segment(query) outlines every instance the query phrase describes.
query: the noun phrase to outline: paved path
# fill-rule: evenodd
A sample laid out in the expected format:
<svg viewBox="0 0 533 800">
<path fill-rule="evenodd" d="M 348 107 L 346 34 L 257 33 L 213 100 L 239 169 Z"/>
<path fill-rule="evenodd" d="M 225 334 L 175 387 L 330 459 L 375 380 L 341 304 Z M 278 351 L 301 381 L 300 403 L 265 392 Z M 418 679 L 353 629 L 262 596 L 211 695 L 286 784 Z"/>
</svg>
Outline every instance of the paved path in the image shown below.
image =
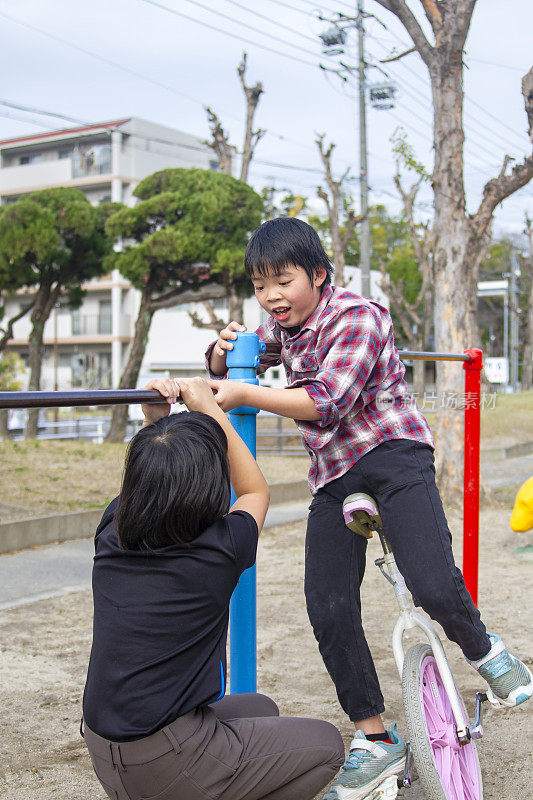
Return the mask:
<svg viewBox="0 0 533 800">
<path fill-rule="evenodd" d="M 0 611 L 9 608 L 87 588 L 91 586 L 91 574 L 94 549 L 92 539 L 84 539 L 30 549 L 0 556 Z M 272 527 L 306 518 L 309 501 L 270 507 L 264 527 Z"/>
</svg>

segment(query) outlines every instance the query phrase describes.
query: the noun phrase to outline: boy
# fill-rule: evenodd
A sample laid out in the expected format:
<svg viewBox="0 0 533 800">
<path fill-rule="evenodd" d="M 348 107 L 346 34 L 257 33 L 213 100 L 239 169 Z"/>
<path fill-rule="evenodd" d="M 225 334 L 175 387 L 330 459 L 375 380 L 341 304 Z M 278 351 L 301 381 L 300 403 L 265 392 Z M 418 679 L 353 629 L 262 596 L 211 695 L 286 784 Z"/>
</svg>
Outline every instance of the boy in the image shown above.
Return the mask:
<svg viewBox="0 0 533 800">
<path fill-rule="evenodd" d="M 334 682 L 341 705 L 357 728 L 348 760 L 332 788 L 331 798 L 358 800 L 365 797 L 389 775 L 402 771 L 406 747 L 394 727 L 387 731 L 382 723 L 383 699 L 362 626 L 359 590 L 365 567 L 366 540 L 349 532 L 342 519 L 342 499 L 359 490 L 374 496 L 399 567 L 418 604 L 444 627 L 447 637 L 455 642 L 489 684 L 489 694 L 496 703 L 513 707 L 533 694 L 533 678 L 528 668 L 508 652 L 498 636 L 488 635 L 453 559 L 450 535 L 435 481 L 432 434 L 418 407 L 402 402 L 406 394 L 405 370 L 395 349 L 390 314 L 378 304 L 330 284 L 332 268 L 314 229 L 294 217 L 267 221 L 254 232 L 246 248 L 245 269 L 251 279 L 258 302 L 271 316 L 256 332 L 267 345 L 259 371 L 283 363 L 289 387 L 276 389 L 223 380 L 210 381 L 219 405 L 225 412 L 243 404 L 295 418 L 311 458 L 309 485 L 313 495 L 307 527 L 305 592 L 308 612 L 323 660 Z M 242 325 L 232 322 L 206 354 L 212 377 L 226 375 L 226 354 Z"/>
</svg>

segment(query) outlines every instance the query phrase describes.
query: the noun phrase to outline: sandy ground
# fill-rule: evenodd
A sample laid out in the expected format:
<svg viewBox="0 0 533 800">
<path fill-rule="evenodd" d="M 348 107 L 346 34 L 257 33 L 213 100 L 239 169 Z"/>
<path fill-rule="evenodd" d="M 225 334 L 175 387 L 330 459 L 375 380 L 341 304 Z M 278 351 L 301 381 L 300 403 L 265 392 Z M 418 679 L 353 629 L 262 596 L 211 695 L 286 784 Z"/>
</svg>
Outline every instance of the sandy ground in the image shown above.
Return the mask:
<svg viewBox="0 0 533 800">
<path fill-rule="evenodd" d="M 99 800 L 106 797 L 96 780 L 78 731 L 83 687 L 91 636 L 91 596 L 84 592 L 0 612 L 0 797 L 6 800 Z M 274 697 L 284 714 L 322 717 L 338 725 L 347 744 L 351 737 L 351 726 L 339 708 L 330 679 L 324 669 L 305 612 L 303 590 L 304 522 L 267 530 L 262 537 L 259 558 L 259 689 Z M 489 629 L 503 633 L 508 644 L 531 666 L 533 662 L 533 643 L 531 634 L 532 564 L 518 560 L 512 553 L 517 546 L 531 543 L 533 536 L 518 538 L 508 529 L 509 509 L 484 510 L 481 522 L 480 606 Z M 531 754 L 533 703 L 511 711 L 487 711 L 485 722 L 486 734 L 479 747 L 485 785 L 485 800 L 530 800 L 533 796 L 533 762 Z M 375 539 L 369 548 L 369 566 L 364 585 L 367 633 L 387 700 L 387 721 L 396 719 L 404 731 L 399 684 L 390 648 L 390 639 L 395 617 L 395 598 L 371 561 L 379 554 Z M 481 681 L 465 663 L 457 647 L 448 644 L 447 652 L 470 714 L 475 691 L 481 688 Z M 401 791 L 400 797 L 421 800 L 424 796 L 417 780 L 411 789 Z M 453 514 L 449 520 L 460 542 L 461 521 Z"/>
</svg>

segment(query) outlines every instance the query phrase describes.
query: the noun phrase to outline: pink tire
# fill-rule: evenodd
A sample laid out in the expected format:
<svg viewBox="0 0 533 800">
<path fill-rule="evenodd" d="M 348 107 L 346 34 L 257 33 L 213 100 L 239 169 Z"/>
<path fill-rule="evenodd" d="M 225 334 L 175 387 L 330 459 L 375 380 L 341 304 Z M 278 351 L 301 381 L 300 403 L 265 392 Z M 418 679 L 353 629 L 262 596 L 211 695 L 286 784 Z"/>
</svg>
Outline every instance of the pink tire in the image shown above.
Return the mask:
<svg viewBox="0 0 533 800">
<path fill-rule="evenodd" d="M 435 658 L 429 645 L 419 644 L 410 648 L 405 657 L 402 679 L 403 698 L 408 732 L 415 765 L 428 800 L 482 800 L 483 795 L 481 774 L 476 747 L 473 740 L 466 745 L 460 745 L 457 738 L 455 721 L 450 703 Z"/>
</svg>

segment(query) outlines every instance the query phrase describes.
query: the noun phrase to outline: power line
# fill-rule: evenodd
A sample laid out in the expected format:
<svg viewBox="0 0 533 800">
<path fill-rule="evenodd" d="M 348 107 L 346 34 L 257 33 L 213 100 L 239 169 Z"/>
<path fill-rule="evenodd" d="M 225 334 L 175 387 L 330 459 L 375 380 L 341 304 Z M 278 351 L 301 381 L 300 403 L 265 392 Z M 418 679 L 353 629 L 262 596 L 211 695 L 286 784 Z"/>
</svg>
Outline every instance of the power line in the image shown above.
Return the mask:
<svg viewBox="0 0 533 800">
<path fill-rule="evenodd" d="M 282 52 L 266 45 L 260 44 L 237 34 L 219 28 L 206 22 L 202 21 L 164 5 L 156 0 L 141 0 L 141 2 L 151 5 L 174 15 L 178 17 L 183 18 L 214 31 L 220 34 L 224 34 L 245 43 L 276 54 L 288 59 L 302 63 L 308 66 L 316 67 L 316 64 L 294 55 Z M 297 46 L 293 46 L 300 50 L 304 49 Z M 270 36 L 270 38 L 279 38 Z M 218 14 L 220 12 L 213 12 Z"/>
<path fill-rule="evenodd" d="M 203 106 L 204 104 L 196 98 L 169 85 L 156 80 L 105 57 L 91 51 L 83 47 L 31 24 L 18 19 L 1 11 L 0 16 L 23 27 L 31 30 L 89 56 L 138 78 L 178 95 L 184 97 L 192 102 Z M 234 115 L 230 115 L 237 119 L 241 119 Z"/>
<path fill-rule="evenodd" d="M 487 130 L 485 126 L 466 111 L 464 113 L 465 118 L 469 120 L 469 124 L 480 127 L 482 130 L 483 141 L 486 141 L 487 137 L 493 135 L 499 138 L 499 134 Z M 429 88 L 427 82 L 403 62 L 399 62 L 402 67 L 420 83 L 427 89 Z M 423 102 L 417 96 L 412 93 L 402 84 L 402 91 L 411 96 L 414 101 L 425 107 Z M 386 51 L 388 47 L 379 39 L 371 34 L 368 36 L 375 41 Z M 475 139 L 476 146 L 494 156 L 494 153 L 489 151 Z M 508 141 L 502 139 L 504 145 L 508 147 Z M 471 102 L 469 98 L 465 96 L 465 102 Z M 498 146 L 502 146 L 495 142 L 494 142 Z M 428 104 L 431 102 L 428 98 Z M 473 138 L 473 134 L 469 135 Z M 475 134 L 479 136 L 481 134 Z"/>
<path fill-rule="evenodd" d="M 24 27 L 45 37 L 53 40 L 126 73 L 188 100 L 205 108 L 205 103 L 199 99 L 177 89 L 127 67 L 123 65 L 49 32 L 29 23 L 25 22 L 3 12 L 0 12 L 0 16 L 22 27 Z M 289 142 L 307 150 L 313 150 L 312 146 L 306 145 L 299 140 L 295 140 L 269 129 L 266 134 L 283 141 Z M 225 116 L 241 122 L 242 118 L 231 112 L 224 110 L 223 112 Z"/>
<path fill-rule="evenodd" d="M 134 132 L 124 131 L 125 134 L 131 138 L 172 147 L 200 152 L 207 154 L 209 149 L 207 145 L 203 146 L 189 144 L 176 142 L 158 137 L 148 136 Z M 0 100 L 0 105 L 30 113 L 36 113 L 45 116 L 61 119 L 83 125 L 92 124 L 84 120 L 74 118 L 57 112 L 40 109 L 10 102 L 11 101 Z M 255 163 L 267 166 L 280 168 L 293 171 L 323 174 L 322 169 L 315 167 L 308 167 L 291 164 L 286 164 L 279 162 L 275 162 L 254 158 Z M 65 130 L 51 127 L 50 130 L 58 131 Z M 141 151 L 145 151 L 141 148 L 133 148 Z M 237 155 L 243 155 L 238 150 Z M 157 152 L 164 154 L 161 150 Z"/>
<path fill-rule="evenodd" d="M 236 19 L 236 18 L 223 13 L 211 7 L 205 5 L 197 0 L 185 0 L 193 5 L 243 27 L 261 35 L 272 39 L 280 43 L 285 46 L 289 46 L 300 51 L 316 57 L 316 53 L 300 46 L 289 42 L 276 36 Z M 231 2 L 237 6 L 266 20 L 272 24 L 272 20 L 265 16 L 257 12 L 251 10 L 232 0 L 227 0 L 227 2 Z M 283 29 L 299 36 L 298 32 L 279 23 Z M 315 44 L 316 46 L 316 41 L 310 37 L 305 37 Z M 169 11 L 173 10 L 165 6 Z M 149 2 L 152 0 L 145 0 Z"/>
<path fill-rule="evenodd" d="M 465 99 L 472 103 L 480 110 L 502 126 L 504 128 L 515 136 L 517 135 L 514 129 L 504 123 L 497 117 L 492 114 L 480 104 L 465 95 Z M 380 23 L 401 45 L 404 49 L 408 49 L 410 45 L 406 43 L 391 29 L 384 23 L 381 20 Z M 400 64 L 412 74 L 417 76 L 419 80 L 423 80 L 418 75 L 401 61 Z"/>
<path fill-rule="evenodd" d="M 234 0 L 227 0 L 225 1 L 257 17 L 266 21 L 270 24 L 280 28 L 294 35 L 299 36 L 315 45 L 317 44 L 316 39 L 286 25 L 253 9 Z"/>
</svg>

